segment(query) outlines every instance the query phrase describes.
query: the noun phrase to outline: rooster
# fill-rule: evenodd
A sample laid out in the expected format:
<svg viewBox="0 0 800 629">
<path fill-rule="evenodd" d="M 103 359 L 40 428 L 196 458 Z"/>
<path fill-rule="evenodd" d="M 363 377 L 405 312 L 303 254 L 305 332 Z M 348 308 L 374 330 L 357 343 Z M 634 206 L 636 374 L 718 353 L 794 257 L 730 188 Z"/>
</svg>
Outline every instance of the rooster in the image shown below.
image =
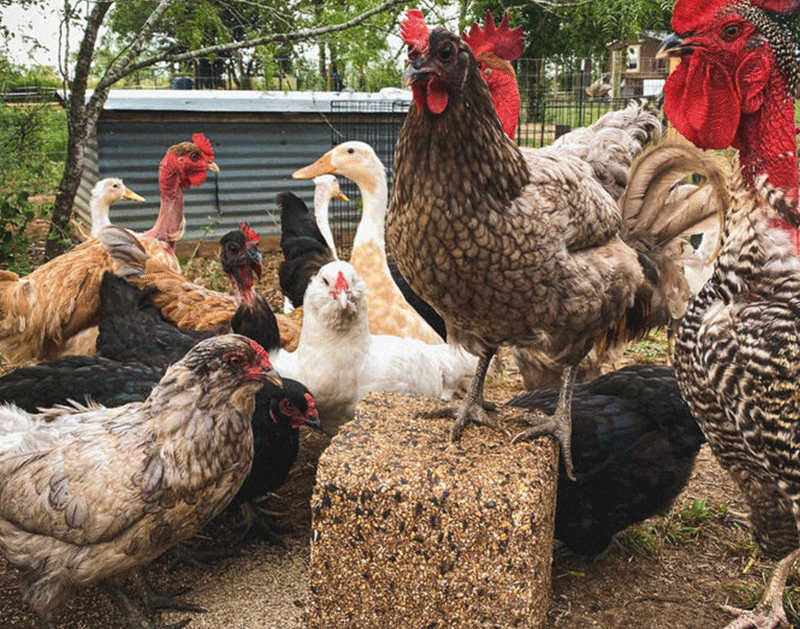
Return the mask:
<svg viewBox="0 0 800 629">
<path fill-rule="evenodd" d="M 11 361 L 42 360 L 58 355 L 69 338 L 98 323 L 99 313 L 98 291 L 104 271 L 112 268 L 113 263 L 103 245 L 93 238 L 36 269 L 23 279 L 8 271 L 0 271 L 0 352 Z M 159 177 L 168 175 L 176 190 L 173 198 L 162 199 L 161 210 L 154 226 L 140 242 L 142 260 L 158 261 L 172 272 L 179 273 L 181 269 L 171 249 L 184 221 L 182 188 L 201 185 L 205 180 L 208 170 L 217 170 L 210 144 L 204 136 L 196 134 L 193 139 L 201 145 L 186 142 L 170 147 L 161 164 Z"/>
<path fill-rule="evenodd" d="M 73 588 L 101 582 L 114 592 L 113 578 L 149 563 L 171 546 L 193 535 L 230 502 L 251 469 L 253 440 L 250 418 L 255 407 L 255 392 L 266 382 L 281 385 L 265 351 L 253 341 L 238 335 L 226 335 L 200 342 L 182 360 L 170 367 L 145 401 L 111 409 L 99 406 L 59 408 L 34 416 L 14 406 L 0 405 L 0 551 L 20 572 L 25 599 L 43 620 L 52 621 Z"/>
<path fill-rule="evenodd" d="M 698 146 L 712 148 L 735 147 L 739 152 L 739 166 L 731 183 L 732 201 L 726 211 L 721 247 L 710 278 L 689 305 L 678 332 L 674 350 L 674 365 L 680 389 L 721 465 L 730 473 L 744 494 L 756 540 L 766 556 L 780 560 L 754 610 L 743 612 L 727 628 L 772 627 L 788 622 L 781 597 L 789 570 L 800 553 L 800 467 L 798 463 L 800 403 L 797 393 L 800 376 L 800 216 L 798 209 L 798 169 L 794 101 L 798 77 L 798 64 L 791 35 L 779 25 L 800 7 L 798 0 L 707 0 L 701 4 L 680 0 L 674 6 L 672 25 L 675 32 L 662 43 L 658 54 L 679 57 L 680 62 L 665 84 L 665 113 L 679 131 Z"/>
<path fill-rule="evenodd" d="M 574 390 L 571 409 L 573 422 L 572 451 L 576 481 L 570 481 L 561 469 L 558 482 L 554 533 L 569 552 L 593 558 L 606 549 L 615 533 L 668 507 L 685 486 L 692 472 L 697 454 L 705 438 L 681 397 L 672 367 L 656 365 L 632 365 L 577 385 Z M 557 387 L 526 392 L 508 402 L 509 406 L 553 412 L 557 406 L 559 392 Z"/>
<path fill-rule="evenodd" d="M 392 277 L 385 250 L 385 221 L 388 193 L 385 167 L 368 144 L 356 141 L 347 141 L 336 146 L 313 163 L 293 173 L 293 178 L 308 178 L 331 173 L 347 177 L 358 185 L 363 201 L 363 212 L 353 241 L 350 262 L 366 284 L 369 292 L 369 329 L 371 333 L 416 338 L 430 344 L 441 344 L 443 340 L 426 321 L 408 302 Z"/>
<path fill-rule="evenodd" d="M 394 187 L 387 217 L 387 238 L 401 271 L 416 292 L 433 305 L 448 324 L 448 337 L 481 357 L 469 390 L 460 407 L 441 411 L 456 418 L 450 437 L 456 440 L 469 422 L 494 426 L 483 398 L 484 379 L 492 357 L 502 343 L 527 346 L 537 351 L 541 362 L 562 372 L 562 396 L 552 418 L 517 435 L 517 439 L 552 433 L 559 441 L 567 472 L 572 477 L 570 438 L 570 402 L 576 366 L 597 342 L 609 344 L 639 336 L 651 325 L 646 316 L 654 295 L 664 295 L 655 263 L 622 240 L 623 222 L 616 200 L 624 189 L 631 160 L 661 133 L 657 112 L 641 103 L 603 117 L 592 128 L 554 146 L 541 149 L 519 149 L 506 134 L 471 48 L 459 37 L 440 27 L 429 32 L 419 11 L 409 11 L 401 31 L 409 49 L 409 63 L 403 81 L 412 86 L 414 100 L 402 128 L 395 155 Z M 601 160 L 595 148 L 609 146 Z"/>
<path fill-rule="evenodd" d="M 475 357 L 445 344 L 431 345 L 417 339 L 387 335 L 371 335 L 368 330 L 368 306 L 366 285 L 350 264 L 341 260 L 325 264 L 311 280 L 304 299 L 302 332 L 297 350 L 291 354 L 281 353 L 274 360 L 280 374 L 302 381 L 314 393 L 323 430 L 328 435 L 335 435 L 341 425 L 353 418 L 357 402 L 371 391 L 447 397 L 460 387 L 462 379 L 474 369 Z"/>
</svg>

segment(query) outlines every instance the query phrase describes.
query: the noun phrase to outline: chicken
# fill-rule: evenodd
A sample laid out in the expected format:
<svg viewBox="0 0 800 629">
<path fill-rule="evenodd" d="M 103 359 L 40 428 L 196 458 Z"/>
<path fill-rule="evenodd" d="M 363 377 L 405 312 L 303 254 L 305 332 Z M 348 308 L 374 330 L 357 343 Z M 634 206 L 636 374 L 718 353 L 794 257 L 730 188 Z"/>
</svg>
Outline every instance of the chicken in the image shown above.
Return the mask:
<svg viewBox="0 0 800 629">
<path fill-rule="evenodd" d="M 368 308 L 366 285 L 350 264 L 342 260 L 325 264 L 311 280 L 304 299 L 302 332 L 297 350 L 291 354 L 281 353 L 275 359 L 276 368 L 283 375 L 303 382 L 311 391 L 315 398 L 323 431 L 330 436 L 335 435 L 341 425 L 353 417 L 357 402 L 370 391 L 379 391 L 432 396 L 449 396 L 475 368 L 475 357 L 445 344 L 431 345 L 417 339 L 387 335 L 371 335 L 368 330 Z"/>
<path fill-rule="evenodd" d="M 303 297 L 310 278 L 324 265 L 337 259 L 336 253 L 330 247 L 320 230 L 313 215 L 303 200 L 291 192 L 285 191 L 276 196 L 276 202 L 281 212 L 281 237 L 280 244 L 284 259 L 278 270 L 280 287 L 293 308 L 299 308 L 303 303 Z"/>
<path fill-rule="evenodd" d="M 230 320 L 238 305 L 236 296 L 211 290 L 188 281 L 180 274 L 171 271 L 145 256 L 140 241 L 128 231 L 115 226 L 109 226 L 100 231 L 98 238 L 115 262 L 114 272 L 139 288 L 146 291 L 150 303 L 159 309 L 162 315 L 180 328 L 203 331 L 210 331 L 230 324 Z M 289 351 L 293 351 L 299 339 L 299 327 L 295 322 L 283 315 L 276 315 L 280 329 L 282 346 Z"/>
<path fill-rule="evenodd" d="M 0 271 L 0 352 L 10 361 L 42 360 L 59 355 L 63 350 L 64 343 L 72 336 L 97 324 L 99 317 L 99 287 L 104 271 L 112 268 L 113 262 L 100 242 L 93 238 L 36 269 L 23 279 L 9 271 Z M 183 222 L 183 193 L 181 189 L 202 184 L 209 169 L 218 170 L 211 153 L 192 143 L 185 142 L 169 148 L 160 168 L 160 176 L 168 174 L 177 188 L 176 197 L 162 201 L 161 210 L 154 226 L 141 241 L 141 260 L 157 260 L 173 272 L 179 272 L 180 268 L 171 248 Z M 194 140 L 210 148 L 210 143 L 198 133 Z"/>
<path fill-rule="evenodd" d="M 712 148 L 735 147 L 739 152 L 739 164 L 731 183 L 732 203 L 727 207 L 721 245 L 710 279 L 690 304 L 678 330 L 673 360 L 680 389 L 718 460 L 740 487 L 746 500 L 755 537 L 764 554 L 779 561 L 755 609 L 740 614 L 727 628 L 772 627 L 788 622 L 781 597 L 789 570 L 800 553 L 800 469 L 797 458 L 800 405 L 797 390 L 800 373 L 800 243 L 798 203 L 798 168 L 793 95 L 797 86 L 797 65 L 791 35 L 778 24 L 800 7 L 799 1 L 708 1 L 699 8 L 696 3 L 678 0 L 671 19 L 675 33 L 662 42 L 659 54 L 680 57 L 680 62 L 665 85 L 665 113 L 678 130 L 698 146 Z"/>
<path fill-rule="evenodd" d="M 541 363 L 562 371 L 562 396 L 553 418 L 520 434 L 518 439 L 550 433 L 557 437 L 570 476 L 570 401 L 576 366 L 597 342 L 608 346 L 641 335 L 651 324 L 645 315 L 667 287 L 661 286 L 654 263 L 621 239 L 624 225 L 616 200 L 625 189 L 630 161 L 650 142 L 661 135 L 657 112 L 644 104 L 634 104 L 624 110 L 607 114 L 587 131 L 578 130 L 558 144 L 540 149 L 520 149 L 507 137 L 472 52 L 464 40 L 440 27 L 429 33 L 419 11 L 411 11 L 403 22 L 403 36 L 410 49 L 404 81 L 412 86 L 414 100 L 401 131 L 394 160 L 394 187 L 387 216 L 387 240 L 401 270 L 413 289 L 434 306 L 448 324 L 448 337 L 481 357 L 469 391 L 459 407 L 441 412 L 455 417 L 451 438 L 456 439 L 468 423 L 495 425 L 484 408 L 483 383 L 491 358 L 502 343 L 525 346 L 539 353 Z"/>
<path fill-rule="evenodd" d="M 330 173 L 348 177 L 358 185 L 363 201 L 363 212 L 353 243 L 350 262 L 365 282 L 369 293 L 369 329 L 372 334 L 388 334 L 396 336 L 416 338 L 430 344 L 440 344 L 444 341 L 406 300 L 393 279 L 388 264 L 385 249 L 385 218 L 387 206 L 387 181 L 385 169 L 370 145 L 362 142 L 348 141 L 336 146 L 312 164 L 293 173 L 293 178 L 308 178 Z"/>
<path fill-rule="evenodd" d="M 567 479 L 562 465 L 558 483 L 554 534 L 570 552 L 592 558 L 606 549 L 615 533 L 668 507 L 686 484 L 691 474 L 697 453 L 705 439 L 690 411 L 681 398 L 672 367 L 656 365 L 633 365 L 601 376 L 593 381 L 576 385 L 572 401 L 572 452 L 576 482 Z M 551 388 L 526 392 L 508 402 L 508 406 L 542 410 L 551 414 L 557 406 L 559 389 Z"/>
<path fill-rule="evenodd" d="M 255 394 L 264 382 L 281 385 L 265 351 L 254 342 L 239 335 L 226 335 L 200 342 L 182 360 L 170 367 L 145 402 L 109 409 L 101 406 L 58 408 L 36 416 L 9 405 L 0 406 L 0 551 L 19 571 L 25 599 L 43 620 L 52 620 L 67 599 L 72 588 L 102 582 L 113 589 L 112 578 L 149 563 L 173 545 L 193 535 L 230 502 L 250 470 L 253 454 L 253 439 L 250 418 L 255 406 Z"/>
<path fill-rule="evenodd" d="M 164 369 L 181 358 L 198 342 L 214 335 L 212 331 L 184 330 L 167 321 L 156 308 L 148 303 L 148 290 L 142 291 L 106 270 L 100 286 L 101 317 L 96 345 L 96 355 L 122 363 L 131 363 Z"/>
<path fill-rule="evenodd" d="M 164 374 L 165 367 L 131 362 L 121 362 L 98 355 L 76 355 L 61 357 L 33 365 L 21 367 L 0 378 L 0 402 L 12 403 L 31 413 L 58 405 L 66 404 L 71 400 L 83 403 L 87 398 L 104 406 L 113 407 L 146 399 L 153 387 Z"/>
</svg>

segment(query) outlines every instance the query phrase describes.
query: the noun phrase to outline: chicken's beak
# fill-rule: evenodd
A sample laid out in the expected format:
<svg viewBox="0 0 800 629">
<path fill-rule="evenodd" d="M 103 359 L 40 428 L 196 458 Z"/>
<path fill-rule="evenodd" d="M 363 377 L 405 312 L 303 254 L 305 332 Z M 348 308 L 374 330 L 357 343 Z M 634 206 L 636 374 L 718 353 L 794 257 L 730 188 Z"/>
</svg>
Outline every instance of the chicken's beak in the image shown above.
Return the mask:
<svg viewBox="0 0 800 629">
<path fill-rule="evenodd" d="M 404 88 L 409 86 L 418 81 L 427 81 L 430 77 L 431 73 L 429 69 L 424 67 L 417 67 L 417 60 L 416 60 L 409 63 L 402 75 L 402 85 Z M 422 60 L 423 59 L 419 59 L 420 65 Z"/>
<path fill-rule="evenodd" d="M 325 174 L 330 174 L 335 172 L 335 168 L 332 163 L 330 151 L 313 163 L 296 171 L 292 174 L 292 178 L 297 179 L 310 179 L 317 176 Z"/>
<path fill-rule="evenodd" d="M 260 281 L 262 273 L 263 256 L 255 245 L 253 245 L 246 250 L 246 256 L 247 262 Z"/>
<path fill-rule="evenodd" d="M 655 54 L 655 59 L 662 59 L 672 57 L 680 57 L 687 54 L 691 54 L 694 50 L 694 46 L 681 37 L 674 33 L 672 33 L 661 42 Z"/>
<path fill-rule="evenodd" d="M 257 380 L 269 383 L 277 387 L 282 388 L 283 386 L 283 381 L 278 373 L 269 362 L 266 365 L 262 364 L 260 369 L 250 373 L 252 373 L 252 377 L 248 377 L 247 379 Z"/>
<path fill-rule="evenodd" d="M 207 169 L 213 172 L 218 173 L 220 172 L 220 169 L 216 162 L 211 161 L 208 165 Z"/>
<path fill-rule="evenodd" d="M 129 189 L 130 188 L 124 187 L 123 198 L 143 203 L 147 201 L 142 197 Z"/>
</svg>

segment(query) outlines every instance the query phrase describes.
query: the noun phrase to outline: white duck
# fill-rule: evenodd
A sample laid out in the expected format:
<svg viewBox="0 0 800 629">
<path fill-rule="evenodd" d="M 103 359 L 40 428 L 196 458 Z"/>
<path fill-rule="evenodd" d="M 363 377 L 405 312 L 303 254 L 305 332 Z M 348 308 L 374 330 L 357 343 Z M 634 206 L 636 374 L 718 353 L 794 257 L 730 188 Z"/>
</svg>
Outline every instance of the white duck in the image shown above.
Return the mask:
<svg viewBox="0 0 800 629">
<path fill-rule="evenodd" d="M 324 265 L 308 284 L 303 303 L 303 322 L 297 351 L 290 353 L 282 352 L 272 360 L 280 375 L 302 381 L 314 395 L 323 429 L 328 435 L 335 435 L 342 424 L 352 419 L 357 402 L 369 392 L 379 391 L 447 398 L 470 379 L 477 365 L 477 358 L 456 347 L 445 344 L 431 345 L 414 338 L 370 334 L 368 328 L 367 286 L 350 263 L 335 261 Z"/>
<path fill-rule="evenodd" d="M 120 178 L 106 178 L 101 180 L 93 187 L 90 200 L 90 216 L 91 222 L 90 233 L 86 234 L 80 223 L 78 228 L 84 240 L 96 236 L 103 227 L 111 224 L 110 217 L 110 206 L 124 199 L 140 202 L 145 202 L 144 198 L 127 188 Z"/>
<path fill-rule="evenodd" d="M 357 184 L 362 195 L 363 213 L 353 243 L 350 262 L 369 288 L 369 329 L 372 333 L 416 338 L 430 344 L 440 344 L 444 341 L 405 299 L 391 276 L 385 250 L 385 218 L 387 210 L 388 192 L 385 168 L 369 144 L 356 141 L 348 141 L 336 146 L 312 164 L 293 173 L 293 178 L 305 179 L 325 174 L 336 174 L 349 178 Z"/>
</svg>

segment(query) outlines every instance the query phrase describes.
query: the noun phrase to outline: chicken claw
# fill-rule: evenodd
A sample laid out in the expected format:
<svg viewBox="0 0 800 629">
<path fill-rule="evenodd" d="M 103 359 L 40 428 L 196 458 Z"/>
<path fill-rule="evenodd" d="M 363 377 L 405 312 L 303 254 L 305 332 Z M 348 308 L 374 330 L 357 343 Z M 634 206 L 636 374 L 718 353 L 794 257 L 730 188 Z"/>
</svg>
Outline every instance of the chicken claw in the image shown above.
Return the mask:
<svg viewBox="0 0 800 629">
<path fill-rule="evenodd" d="M 563 382 L 557 406 L 553 415 L 544 419 L 537 419 L 536 424 L 514 436 L 512 443 L 525 439 L 530 439 L 545 435 L 551 435 L 558 441 L 566 473 L 570 480 L 577 480 L 574 476 L 571 449 L 571 434 L 572 430 L 571 411 L 571 402 L 575 379 L 575 370 L 571 366 L 565 368 L 563 374 Z"/>
<path fill-rule="evenodd" d="M 782 596 L 788 574 L 795 561 L 800 555 L 800 549 L 794 551 L 781 560 L 772 572 L 766 587 L 759 602 L 752 611 L 745 610 L 725 605 L 721 607 L 726 611 L 741 615 L 733 621 L 723 629 L 745 629 L 749 628 L 762 629 L 773 629 L 784 624 L 789 624 L 783 605 Z"/>
<path fill-rule="evenodd" d="M 463 431 L 469 423 L 473 423 L 486 426 L 498 430 L 503 430 L 498 423 L 489 417 L 486 413 L 496 410 L 496 405 L 483 401 L 479 403 L 476 401 L 468 402 L 459 406 L 450 406 L 431 411 L 419 412 L 416 416 L 426 418 L 450 418 L 455 420 L 451 430 L 450 438 L 452 443 L 459 440 Z"/>
</svg>

